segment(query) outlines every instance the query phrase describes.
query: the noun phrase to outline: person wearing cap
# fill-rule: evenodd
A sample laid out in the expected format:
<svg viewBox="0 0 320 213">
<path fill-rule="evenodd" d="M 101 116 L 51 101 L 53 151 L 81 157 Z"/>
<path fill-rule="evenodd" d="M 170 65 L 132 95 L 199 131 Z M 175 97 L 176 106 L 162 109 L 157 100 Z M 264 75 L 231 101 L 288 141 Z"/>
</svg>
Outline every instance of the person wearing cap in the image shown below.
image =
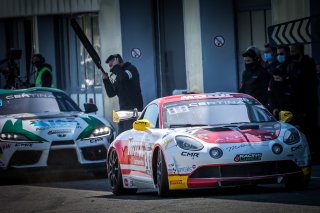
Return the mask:
<svg viewBox="0 0 320 213">
<path fill-rule="evenodd" d="M 111 80 L 107 74 L 103 74 L 103 81 L 108 97 L 118 96 L 120 110 L 132 110 L 136 108 L 139 112 L 143 110 L 143 101 L 140 84 L 140 80 L 139 73 L 136 67 L 129 62 L 124 63 L 122 58 L 120 54 L 113 54 L 108 57 L 105 62 L 109 65 L 110 70 L 111 74 L 110 76 L 115 75 L 115 79 Z M 124 121 L 119 123 L 119 133 L 132 128 L 133 119 L 128 121 Z"/>
<path fill-rule="evenodd" d="M 51 87 L 52 85 L 52 66 L 49 64 L 45 63 L 45 59 L 41 54 L 37 53 L 32 56 L 32 64 L 35 69 L 36 69 L 36 73 L 35 86 L 40 87 Z"/>
<path fill-rule="evenodd" d="M 269 78 L 270 80 L 269 74 L 266 69 L 263 68 L 259 61 L 259 57 L 254 50 L 250 49 L 249 49 L 242 55 L 245 63 L 245 69 L 242 75 L 242 79 L 241 84 L 239 90 L 239 92 L 251 95 L 264 105 L 267 106 L 268 102 L 268 90 Z"/>
</svg>

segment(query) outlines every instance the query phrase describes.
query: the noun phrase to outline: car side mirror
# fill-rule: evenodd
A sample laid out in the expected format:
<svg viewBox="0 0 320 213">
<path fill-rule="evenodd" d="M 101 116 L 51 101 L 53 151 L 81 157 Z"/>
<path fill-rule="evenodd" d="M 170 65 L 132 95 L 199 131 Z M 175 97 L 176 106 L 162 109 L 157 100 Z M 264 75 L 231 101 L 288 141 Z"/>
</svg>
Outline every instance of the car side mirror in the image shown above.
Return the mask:
<svg viewBox="0 0 320 213">
<path fill-rule="evenodd" d="M 97 106 L 95 104 L 91 103 L 84 103 L 85 114 L 86 113 L 91 113 L 99 111 L 98 110 Z"/>
<path fill-rule="evenodd" d="M 144 119 L 140 120 L 138 120 L 133 123 L 133 128 L 138 131 L 144 131 L 150 128 L 150 122 L 148 120 Z"/>
<path fill-rule="evenodd" d="M 279 114 L 279 120 L 282 122 L 290 122 L 292 120 L 293 116 L 293 114 L 289 111 L 280 111 Z"/>
</svg>

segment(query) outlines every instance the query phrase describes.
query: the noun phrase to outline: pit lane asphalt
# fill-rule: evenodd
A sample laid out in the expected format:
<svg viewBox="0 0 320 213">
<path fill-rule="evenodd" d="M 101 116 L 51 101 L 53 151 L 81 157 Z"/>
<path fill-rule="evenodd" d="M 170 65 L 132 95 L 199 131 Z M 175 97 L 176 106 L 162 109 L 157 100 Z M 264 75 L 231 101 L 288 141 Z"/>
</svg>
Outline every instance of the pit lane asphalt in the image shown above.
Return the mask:
<svg viewBox="0 0 320 213">
<path fill-rule="evenodd" d="M 317 163 L 312 166 L 312 177 L 308 189 L 301 191 L 287 191 L 282 184 L 267 185 L 252 187 L 229 188 L 209 190 L 181 191 L 168 198 L 159 198 L 156 192 L 151 190 L 140 190 L 136 195 L 120 196 L 114 196 L 110 191 L 110 187 L 106 178 L 95 178 L 89 174 L 75 174 L 42 176 L 41 178 L 33 177 L 21 180 L 7 179 L 0 179 L 0 212 L 98 212 L 117 212 L 121 213 L 134 212 L 215 212 L 288 212 L 292 213 L 297 212 L 320 212 L 320 163 Z"/>
</svg>

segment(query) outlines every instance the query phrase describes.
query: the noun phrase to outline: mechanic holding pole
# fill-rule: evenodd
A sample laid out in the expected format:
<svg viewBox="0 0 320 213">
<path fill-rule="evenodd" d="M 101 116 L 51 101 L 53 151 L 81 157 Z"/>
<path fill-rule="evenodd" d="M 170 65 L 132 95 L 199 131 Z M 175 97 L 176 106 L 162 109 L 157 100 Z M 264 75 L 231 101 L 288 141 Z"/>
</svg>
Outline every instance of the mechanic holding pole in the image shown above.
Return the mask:
<svg viewBox="0 0 320 213">
<path fill-rule="evenodd" d="M 113 54 L 108 57 L 105 62 L 109 65 L 110 70 L 111 74 L 110 76 L 114 75 L 116 76 L 114 80 L 111 80 L 107 74 L 103 73 L 102 76 L 106 91 L 108 97 L 113 97 L 117 95 L 119 100 L 119 104 L 120 110 L 132 110 L 136 108 L 139 112 L 143 110 L 143 99 L 142 97 L 138 70 L 135 66 L 128 62 L 124 63 L 122 58 L 120 54 Z M 122 132 L 132 128 L 132 123 L 133 125 L 134 120 L 129 120 L 125 121 L 120 121 L 119 126 L 118 133 L 120 134 Z"/>
</svg>

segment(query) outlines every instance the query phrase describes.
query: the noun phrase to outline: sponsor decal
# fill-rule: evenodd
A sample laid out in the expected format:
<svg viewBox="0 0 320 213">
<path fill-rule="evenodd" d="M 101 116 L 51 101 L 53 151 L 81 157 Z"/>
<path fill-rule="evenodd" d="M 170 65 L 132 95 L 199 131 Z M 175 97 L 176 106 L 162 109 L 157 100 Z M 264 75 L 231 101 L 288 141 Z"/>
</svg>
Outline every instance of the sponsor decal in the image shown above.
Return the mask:
<svg viewBox="0 0 320 213">
<path fill-rule="evenodd" d="M 14 94 L 6 96 L 6 99 L 9 100 L 13 99 L 30 98 L 56 98 L 50 93 L 22 93 L 20 94 Z"/>
<path fill-rule="evenodd" d="M 66 134 L 71 133 L 71 130 L 70 129 L 66 129 L 64 130 L 52 130 L 48 132 L 48 135 L 59 134 Z"/>
<path fill-rule="evenodd" d="M 173 143 L 173 138 L 168 138 L 170 139 L 165 139 L 163 142 L 163 146 L 165 150 L 169 147 L 168 146 L 172 141 Z"/>
<path fill-rule="evenodd" d="M 130 142 L 128 145 L 128 155 L 139 157 L 144 157 L 144 150 L 143 143 L 141 142 Z"/>
<path fill-rule="evenodd" d="M 57 134 L 58 137 L 66 137 L 66 134 Z"/>
<path fill-rule="evenodd" d="M 7 149 L 9 149 L 11 146 L 11 144 L 7 143 L 1 143 L 0 146 L 0 151 Z"/>
<path fill-rule="evenodd" d="M 175 164 L 173 163 L 169 164 L 168 163 L 168 168 L 172 168 L 175 167 Z"/>
<path fill-rule="evenodd" d="M 176 174 L 176 169 L 175 168 L 172 168 L 168 169 L 168 174 Z"/>
<path fill-rule="evenodd" d="M 168 174 L 176 174 L 177 170 L 176 171 L 175 164 L 174 163 L 170 163 L 169 165 L 168 163 Z"/>
<path fill-rule="evenodd" d="M 191 157 L 193 160 L 195 157 L 198 158 L 200 153 L 195 153 L 187 152 L 183 152 L 182 151 L 181 156 Z"/>
<path fill-rule="evenodd" d="M 261 160 L 262 156 L 262 153 L 251 153 L 249 154 L 237 154 L 234 159 L 235 162 L 252 161 L 256 161 Z"/>
<path fill-rule="evenodd" d="M 3 127 L 2 132 L 5 133 L 15 133 L 25 135 L 32 141 L 48 141 L 43 138 L 37 135 L 22 128 L 22 120 L 19 119 L 15 121 L 15 123 L 14 124 L 11 120 L 7 120 Z"/>
<path fill-rule="evenodd" d="M 189 95 L 187 96 L 181 96 L 181 100 L 189 100 L 200 99 L 207 98 L 207 95 Z"/>
<path fill-rule="evenodd" d="M 96 138 L 90 139 L 90 143 L 96 143 L 104 140 L 103 139 L 102 137 L 98 137 L 100 138 Z"/>
<path fill-rule="evenodd" d="M 304 147 L 300 144 L 301 145 L 291 147 L 291 151 L 294 152 L 299 150 L 303 148 Z"/>
<path fill-rule="evenodd" d="M 193 166 L 182 167 L 177 169 L 178 173 L 191 173 L 196 167 L 196 165 L 191 165 Z"/>
<path fill-rule="evenodd" d="M 230 152 L 231 151 L 246 147 L 247 146 L 249 145 L 247 144 L 241 144 L 239 145 L 234 145 L 227 147 L 226 146 L 226 150 Z"/>
<path fill-rule="evenodd" d="M 15 147 L 22 147 L 20 148 L 27 147 L 31 147 L 34 145 L 31 143 L 17 143 L 16 142 Z"/>
<path fill-rule="evenodd" d="M 175 189 L 186 189 L 188 188 L 187 184 L 188 176 L 184 176 L 177 175 L 173 176 L 168 176 L 169 188 L 170 190 Z"/>
<path fill-rule="evenodd" d="M 142 160 L 134 159 L 133 162 L 134 165 L 138 165 L 143 166 L 145 165 L 145 162 Z"/>
<path fill-rule="evenodd" d="M 56 127 L 76 127 L 80 126 L 80 123 L 78 121 L 74 120 L 33 120 L 35 121 L 30 121 L 30 125 L 33 125 L 34 127 L 43 128 L 45 128 L 40 130 L 43 130 Z"/>
</svg>

